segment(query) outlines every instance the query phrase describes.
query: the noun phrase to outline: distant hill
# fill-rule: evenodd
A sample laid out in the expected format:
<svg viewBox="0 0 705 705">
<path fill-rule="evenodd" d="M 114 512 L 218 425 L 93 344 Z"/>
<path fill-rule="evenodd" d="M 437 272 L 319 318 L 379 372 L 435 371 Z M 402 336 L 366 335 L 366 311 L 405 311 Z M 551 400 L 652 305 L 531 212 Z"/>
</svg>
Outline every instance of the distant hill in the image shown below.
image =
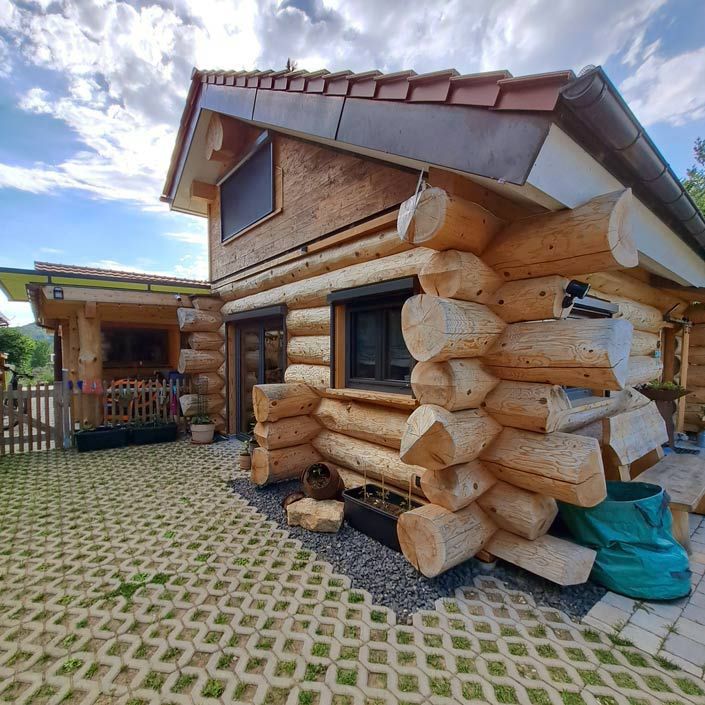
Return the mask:
<svg viewBox="0 0 705 705">
<path fill-rule="evenodd" d="M 35 340 L 45 340 L 48 342 L 53 342 L 53 336 L 38 326 L 34 323 L 30 323 L 22 326 L 18 326 L 17 329 L 18 330 L 25 335 Z"/>
</svg>

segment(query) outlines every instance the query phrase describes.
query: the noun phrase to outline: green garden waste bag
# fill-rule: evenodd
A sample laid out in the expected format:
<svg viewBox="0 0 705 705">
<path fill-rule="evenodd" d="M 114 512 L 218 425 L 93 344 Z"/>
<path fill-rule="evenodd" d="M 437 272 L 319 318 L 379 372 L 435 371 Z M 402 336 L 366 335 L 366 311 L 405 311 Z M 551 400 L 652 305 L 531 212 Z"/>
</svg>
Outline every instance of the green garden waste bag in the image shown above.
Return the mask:
<svg viewBox="0 0 705 705">
<path fill-rule="evenodd" d="M 656 600 L 675 599 L 687 595 L 691 590 L 689 561 L 685 550 L 672 536 L 672 518 L 668 505 L 668 494 L 658 485 L 636 482 L 607 482 L 607 498 L 593 508 L 585 508 L 559 502 L 561 517 L 577 543 L 596 550 L 597 556 L 590 578 L 613 591 L 634 598 Z"/>
</svg>

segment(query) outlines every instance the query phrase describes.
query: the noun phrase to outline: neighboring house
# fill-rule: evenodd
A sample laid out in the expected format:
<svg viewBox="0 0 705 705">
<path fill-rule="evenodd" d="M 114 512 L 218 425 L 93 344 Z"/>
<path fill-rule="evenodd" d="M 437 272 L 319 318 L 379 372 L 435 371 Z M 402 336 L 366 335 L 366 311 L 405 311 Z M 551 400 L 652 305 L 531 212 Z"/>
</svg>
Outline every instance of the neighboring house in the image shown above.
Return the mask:
<svg viewBox="0 0 705 705">
<path fill-rule="evenodd" d="M 207 293 L 210 287 L 204 282 L 155 275 L 40 262 L 35 262 L 34 270 L 0 269 L 0 286 L 11 301 L 30 301 L 37 325 L 54 331 L 55 346 L 54 361 L 56 379 L 61 379 L 61 369 L 67 369 L 70 381 L 81 381 L 86 385 L 123 378 L 146 378 L 161 374 L 166 375 L 176 369 L 181 342 L 176 310 L 181 307 L 190 306 L 190 296 Z"/>
<path fill-rule="evenodd" d="M 0 313 L 0 327 L 8 327 L 10 323 L 9 319 L 1 312 Z"/>
<path fill-rule="evenodd" d="M 605 479 L 630 471 L 610 463 L 610 440 L 601 437 L 600 419 L 618 417 L 638 456 L 660 446 L 662 423 L 654 406 L 632 387 L 662 376 L 705 386 L 705 367 L 687 366 L 690 325 L 682 318 L 705 286 L 705 220 L 604 72 L 598 67 L 578 77 L 569 71 L 515 78 L 504 71 L 462 76 L 452 69 L 433 73 L 218 71 L 194 71 L 162 198 L 173 210 L 208 218 L 210 279 L 226 328 L 226 366 L 220 354 L 182 350 L 182 370 L 207 378 L 216 408 L 224 390 L 229 431 L 254 432 L 260 445 L 253 455 L 253 479 L 260 484 L 293 476 L 320 457 L 365 479 L 381 480 L 432 501 L 424 508 L 405 513 L 399 533 L 405 555 L 427 575 L 439 573 L 483 548 L 562 583 L 584 581 L 593 562 L 588 554 L 543 537 L 555 515 L 555 499 L 590 507 L 605 497 Z M 208 315 L 189 330 L 213 331 L 219 321 Z M 646 415 L 658 434 L 643 432 Z"/>
</svg>

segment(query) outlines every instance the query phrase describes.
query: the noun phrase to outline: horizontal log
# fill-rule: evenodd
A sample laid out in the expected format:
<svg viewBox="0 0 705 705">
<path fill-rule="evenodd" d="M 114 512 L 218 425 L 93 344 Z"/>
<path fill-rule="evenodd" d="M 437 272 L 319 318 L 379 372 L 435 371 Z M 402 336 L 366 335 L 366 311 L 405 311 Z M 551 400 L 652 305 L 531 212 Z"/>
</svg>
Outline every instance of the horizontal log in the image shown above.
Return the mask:
<svg viewBox="0 0 705 705">
<path fill-rule="evenodd" d="M 693 325 L 690 331 L 689 341 L 689 345 L 691 350 L 698 347 L 705 347 L 705 324 L 699 324 L 697 325 Z"/>
<path fill-rule="evenodd" d="M 524 382 L 502 381 L 486 398 L 482 407 L 502 425 L 542 433 L 549 433 L 557 431 L 569 432 L 603 418 L 629 406 L 632 399 L 640 398 L 643 403 L 649 403 L 647 399 L 631 388 L 616 392 L 604 397 L 591 397 L 571 402 L 563 388 L 557 385 Z"/>
<path fill-rule="evenodd" d="M 448 298 L 482 302 L 502 285 L 502 279 L 477 256 L 469 252 L 463 252 L 456 250 L 438 251 L 424 264 L 419 273 L 419 281 L 425 293 L 444 298 Z"/>
<path fill-rule="evenodd" d="M 397 230 L 401 239 L 411 244 L 441 250 L 453 249 L 481 254 L 489 242 L 502 227 L 504 222 L 479 205 L 449 193 L 438 187 L 430 187 L 404 202 L 400 207 L 397 223 Z"/>
<path fill-rule="evenodd" d="M 705 366 L 694 365 L 690 367 L 689 365 L 687 382 L 689 388 L 700 387 L 705 387 Z"/>
<path fill-rule="evenodd" d="M 690 392 L 686 398 L 686 402 L 689 407 L 692 404 L 705 405 L 705 386 L 696 386 L 690 383 L 692 381 L 692 374 L 695 367 L 689 367 L 689 381 L 688 388 Z M 702 371 L 703 380 L 705 380 L 705 366 Z"/>
<path fill-rule="evenodd" d="M 402 551 L 406 559 L 420 572 L 428 578 L 434 577 L 469 559 L 485 546 L 497 528 L 477 504 L 473 504 L 457 512 L 452 512 L 437 505 L 430 504 L 404 513 L 399 518 L 397 531 Z"/>
<path fill-rule="evenodd" d="M 330 272 L 353 265 L 387 257 L 410 249 L 410 245 L 400 240 L 396 228 L 370 234 L 352 241 L 337 245 L 295 260 L 273 266 L 258 273 L 220 286 L 219 292 L 225 301 L 246 297 L 254 293 L 269 290 L 283 285 Z"/>
<path fill-rule="evenodd" d="M 290 338 L 287 345 L 287 355 L 292 364 L 330 365 L 330 336 L 322 336 L 298 336 Z"/>
<path fill-rule="evenodd" d="M 220 394 L 184 394 L 179 399 L 180 405 L 184 416 L 190 417 L 202 414 L 212 414 L 220 412 L 224 405 L 224 397 Z"/>
<path fill-rule="evenodd" d="M 618 465 L 628 465 L 642 457 L 654 448 L 659 447 L 668 441 L 668 435 L 665 422 L 658 409 L 655 402 L 652 401 L 646 405 L 617 414 L 603 420 L 603 448 Z"/>
<path fill-rule="evenodd" d="M 595 439 L 562 432 L 543 434 L 505 427 L 490 445 L 481 454 L 480 458 L 485 463 L 493 463 L 533 474 L 574 484 L 582 483 L 593 475 L 603 475 L 603 467 L 599 443 Z"/>
<path fill-rule="evenodd" d="M 486 545 L 486 550 L 493 555 L 562 586 L 582 584 L 588 580 L 596 557 L 596 551 L 550 535 L 545 535 L 531 541 L 499 529 Z"/>
<path fill-rule="evenodd" d="M 628 320 L 633 326 L 635 330 L 645 331 L 658 334 L 665 323 L 662 313 L 658 308 L 613 295 L 607 297 L 618 307 L 618 311 L 613 314 L 613 318 Z"/>
<path fill-rule="evenodd" d="M 566 320 L 519 323 L 509 325 L 485 356 L 484 361 L 492 373 L 502 379 L 538 382 L 612 390 L 622 389 L 626 384 L 632 329 L 631 324 L 623 320 L 601 319 L 591 320 L 570 319 Z"/>
<path fill-rule="evenodd" d="M 191 374 L 203 372 L 216 372 L 224 362 L 224 355 L 218 351 L 201 351 L 186 349 L 182 349 L 179 356 L 179 360 L 177 368 L 180 374 Z"/>
<path fill-rule="evenodd" d="M 329 430 L 399 450 L 409 413 L 364 403 L 323 398 L 311 415 L 322 425 Z"/>
<path fill-rule="evenodd" d="M 487 371 L 479 360 L 470 358 L 461 358 L 440 362 L 420 362 L 413 367 L 411 377 L 411 384 L 414 395 L 421 404 L 435 404 L 452 411 L 479 407 L 487 395 L 495 386 L 500 381 Z"/>
<path fill-rule="evenodd" d="M 206 373 L 195 373 L 191 379 L 193 387 L 196 391 L 203 394 L 222 393 L 225 387 L 225 379 L 215 372 L 208 372 Z"/>
<path fill-rule="evenodd" d="M 422 492 L 420 479 L 424 469 L 417 466 L 406 464 L 401 460 L 397 451 L 383 446 L 324 429 L 311 443 L 325 459 L 361 473 L 366 478 L 386 483 L 406 491 L 412 486 L 417 494 Z"/>
<path fill-rule="evenodd" d="M 284 379 L 286 383 L 302 383 L 310 386 L 316 389 L 327 389 L 330 385 L 330 367 L 322 365 L 292 364 L 285 369 Z"/>
<path fill-rule="evenodd" d="M 401 410 L 409 413 L 418 406 L 418 402 L 409 394 L 403 394 L 396 392 L 384 392 L 373 390 L 346 388 L 329 388 L 318 392 L 323 396 L 328 398 L 357 401 L 368 403 L 368 402 L 376 406 L 381 406 Z"/>
<path fill-rule="evenodd" d="M 404 304 L 402 311 L 402 330 L 405 342 L 410 353 L 417 361 L 441 361 L 457 358 L 465 358 L 481 356 L 489 349 L 506 324 L 485 306 L 481 304 L 437 297 L 425 294 L 411 297 Z"/>
<path fill-rule="evenodd" d="M 631 356 L 628 361 L 628 366 L 626 382 L 627 386 L 635 386 L 655 380 L 660 380 L 663 370 L 663 359 L 650 356 Z"/>
<path fill-rule="evenodd" d="M 692 344 L 689 347 L 688 360 L 689 366 L 694 365 L 705 365 L 705 347 L 693 347 Z"/>
<path fill-rule="evenodd" d="M 559 276 L 548 276 L 537 278 L 507 282 L 493 294 L 486 299 L 485 303 L 499 316 L 508 323 L 549 319 L 561 319 L 567 317 L 573 308 L 572 303 L 565 307 L 563 305 L 569 280 Z"/>
<path fill-rule="evenodd" d="M 416 275 L 423 264 L 432 255 L 432 251 L 423 247 L 410 250 L 371 261 L 363 262 L 270 289 L 251 294 L 228 302 L 223 306 L 222 313 L 226 315 L 262 307 L 285 304 L 291 309 L 319 307 L 325 305 L 327 296 L 331 291 L 360 286 Z"/>
<path fill-rule="evenodd" d="M 253 409 L 257 422 L 276 421 L 285 418 L 310 414 L 318 403 L 318 396 L 306 384 L 271 384 L 257 385 L 252 389 L 253 399 Z"/>
<path fill-rule="evenodd" d="M 494 476 L 478 459 L 438 470 L 426 470 L 421 478 L 421 487 L 426 497 L 432 503 L 454 512 L 468 506 L 497 482 Z"/>
<path fill-rule="evenodd" d="M 188 334 L 188 343 L 192 350 L 220 350 L 224 343 L 224 339 L 220 332 L 197 332 Z"/>
<path fill-rule="evenodd" d="M 310 442 L 322 429 L 316 420 L 307 415 L 284 418 L 273 422 L 257 422 L 254 427 L 253 434 L 258 445 L 269 450 L 285 448 L 299 445 Z"/>
<path fill-rule="evenodd" d="M 660 348 L 660 337 L 658 334 L 635 329 L 632 336 L 632 342 L 630 352 L 630 356 L 653 356 L 654 352 Z M 705 348 L 703 351 L 704 355 L 703 359 L 705 360 Z"/>
<path fill-rule="evenodd" d="M 219 312 L 215 311 L 200 310 L 195 308 L 177 308 L 177 317 L 181 332 L 211 332 L 218 331 L 222 324 L 222 317 Z"/>
<path fill-rule="evenodd" d="M 321 457 L 309 443 L 270 451 L 261 447 L 256 448 L 252 453 L 251 478 L 255 485 L 261 486 L 299 477 L 303 471 L 312 464 L 320 461 Z"/>
<path fill-rule="evenodd" d="M 545 534 L 550 528 L 558 513 L 556 501 L 552 498 L 514 486 L 504 482 L 497 482 L 486 492 L 479 497 L 478 504 L 499 528 L 506 530 L 530 540 L 533 540 Z"/>
<path fill-rule="evenodd" d="M 204 296 L 197 295 L 190 297 L 193 307 L 200 310 L 219 312 L 223 304 L 223 300 L 218 297 Z"/>
<path fill-rule="evenodd" d="M 491 442 L 501 429 L 495 420 L 480 409 L 464 410 L 453 412 L 436 405 L 421 405 L 409 416 L 401 442 L 400 455 L 402 461 L 429 469 L 438 469 L 474 460 Z"/>
<path fill-rule="evenodd" d="M 315 308 L 295 309 L 288 312 L 286 318 L 286 323 L 287 333 L 292 336 L 307 336 L 330 335 L 330 307 L 324 306 Z"/>
<path fill-rule="evenodd" d="M 637 250 L 630 233 L 629 216 L 632 198 L 630 189 L 600 196 L 579 207 L 532 216 L 515 221 L 502 230 L 489 246 L 483 256 L 484 261 L 506 280 L 525 279 L 549 275 L 571 275 L 586 271 L 601 271 L 638 266 Z"/>
</svg>

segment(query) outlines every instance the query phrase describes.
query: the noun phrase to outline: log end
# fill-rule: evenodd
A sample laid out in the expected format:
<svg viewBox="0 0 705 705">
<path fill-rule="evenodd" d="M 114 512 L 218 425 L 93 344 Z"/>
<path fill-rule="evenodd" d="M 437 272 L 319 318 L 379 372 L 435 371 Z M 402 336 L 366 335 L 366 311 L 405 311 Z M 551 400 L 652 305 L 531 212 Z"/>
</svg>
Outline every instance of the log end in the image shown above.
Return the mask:
<svg viewBox="0 0 705 705">
<path fill-rule="evenodd" d="M 608 221 L 608 241 L 611 247 L 613 257 L 615 261 L 615 268 L 631 268 L 639 265 L 638 251 L 632 235 L 631 215 L 633 198 L 632 190 L 628 188 L 618 193 Z"/>
<path fill-rule="evenodd" d="M 433 578 L 443 572 L 446 563 L 445 544 L 442 537 L 438 531 L 434 520 L 444 513 L 451 513 L 437 505 L 426 505 L 423 507 L 405 512 L 399 519 L 397 526 L 397 534 L 403 554 L 415 569 L 428 578 Z"/>
</svg>

